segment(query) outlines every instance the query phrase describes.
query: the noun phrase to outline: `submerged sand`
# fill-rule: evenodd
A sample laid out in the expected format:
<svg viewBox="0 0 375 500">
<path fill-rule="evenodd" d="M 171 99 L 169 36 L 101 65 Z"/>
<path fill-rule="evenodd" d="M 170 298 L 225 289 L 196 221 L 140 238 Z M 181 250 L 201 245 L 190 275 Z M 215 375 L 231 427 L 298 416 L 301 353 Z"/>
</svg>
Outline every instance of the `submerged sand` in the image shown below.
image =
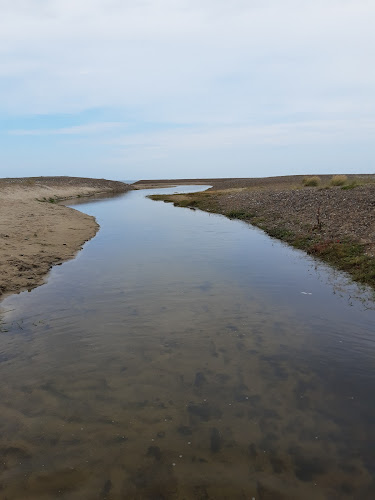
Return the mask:
<svg viewBox="0 0 375 500">
<path fill-rule="evenodd" d="M 132 188 L 123 182 L 96 179 L 65 177 L 37 177 L 30 178 L 0 179 L 0 297 L 27 289 L 31 289 L 43 283 L 50 268 L 71 258 L 81 249 L 83 244 L 95 235 L 99 227 L 95 218 L 55 202 L 80 197 L 125 192 Z"/>
</svg>

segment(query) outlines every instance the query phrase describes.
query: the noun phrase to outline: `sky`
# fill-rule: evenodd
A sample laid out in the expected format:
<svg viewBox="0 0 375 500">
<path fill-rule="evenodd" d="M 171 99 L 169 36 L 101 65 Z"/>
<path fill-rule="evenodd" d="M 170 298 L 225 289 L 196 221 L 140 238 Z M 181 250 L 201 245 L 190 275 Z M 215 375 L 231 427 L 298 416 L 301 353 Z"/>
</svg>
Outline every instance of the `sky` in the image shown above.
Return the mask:
<svg viewBox="0 0 375 500">
<path fill-rule="evenodd" d="M 375 0 L 15 0 L 0 0 L 0 177 L 65 175 L 120 179 L 223 177 L 256 177 L 296 174 L 353 173 L 375 173 Z"/>
</svg>

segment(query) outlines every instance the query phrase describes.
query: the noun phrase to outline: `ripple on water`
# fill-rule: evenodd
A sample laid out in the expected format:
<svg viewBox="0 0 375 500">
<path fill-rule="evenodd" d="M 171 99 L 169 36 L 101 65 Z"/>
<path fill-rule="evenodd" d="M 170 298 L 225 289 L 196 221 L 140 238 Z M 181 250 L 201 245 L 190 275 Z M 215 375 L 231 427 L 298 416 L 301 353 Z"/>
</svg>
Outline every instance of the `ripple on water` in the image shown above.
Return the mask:
<svg viewBox="0 0 375 500">
<path fill-rule="evenodd" d="M 314 276 L 309 260 L 248 227 L 222 218 L 145 200 L 139 191 L 111 201 L 82 205 L 83 210 L 97 216 L 102 230 L 84 249 L 79 259 L 60 266 L 45 286 L 7 299 L 2 305 L 11 311 L 4 315 L 0 340 L 0 455 L 0 486 L 7 499 L 32 498 L 197 498 L 330 499 L 373 498 L 375 490 L 372 448 L 374 404 L 372 399 L 374 348 L 373 328 L 374 312 L 349 304 L 346 296 L 338 297 L 322 279 L 323 271 Z M 313 295 L 300 295 L 306 290 Z"/>
</svg>

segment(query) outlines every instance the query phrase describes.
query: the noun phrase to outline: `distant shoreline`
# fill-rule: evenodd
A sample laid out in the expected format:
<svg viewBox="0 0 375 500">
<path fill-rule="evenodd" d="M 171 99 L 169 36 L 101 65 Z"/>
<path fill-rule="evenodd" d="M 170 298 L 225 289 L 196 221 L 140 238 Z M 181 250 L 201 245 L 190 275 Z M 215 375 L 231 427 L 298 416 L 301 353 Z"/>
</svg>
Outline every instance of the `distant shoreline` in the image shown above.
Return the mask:
<svg viewBox="0 0 375 500">
<path fill-rule="evenodd" d="M 0 300 L 9 294 L 31 289 L 43 283 L 50 268 L 72 258 L 81 249 L 83 244 L 95 235 L 99 227 L 94 217 L 57 203 L 62 200 L 93 196 L 100 194 L 109 194 L 125 192 L 133 188 L 119 181 L 73 177 L 30 177 L 28 178 L 10 178 L 0 179 Z"/>
<path fill-rule="evenodd" d="M 295 186 L 301 186 L 303 179 L 318 174 L 307 174 L 303 175 L 292 175 L 265 177 L 243 177 L 239 178 L 235 177 L 217 178 L 196 178 L 190 179 L 186 178 L 178 179 L 153 179 L 139 180 L 131 185 L 138 189 L 147 189 L 163 187 L 171 187 L 179 185 L 212 185 L 215 190 L 238 188 L 270 188 L 270 189 Z M 375 179 L 375 174 L 345 174 L 349 180 L 354 179 L 359 179 L 367 182 Z M 323 174 L 319 176 L 323 185 L 328 184 L 335 174 Z"/>
</svg>

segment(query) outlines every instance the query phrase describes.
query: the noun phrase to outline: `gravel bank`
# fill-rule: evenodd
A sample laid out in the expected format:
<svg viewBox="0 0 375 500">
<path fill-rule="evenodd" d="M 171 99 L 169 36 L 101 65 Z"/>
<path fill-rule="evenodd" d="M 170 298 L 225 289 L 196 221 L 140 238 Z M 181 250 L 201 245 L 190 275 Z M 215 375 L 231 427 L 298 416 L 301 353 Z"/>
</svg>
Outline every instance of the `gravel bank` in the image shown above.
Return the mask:
<svg viewBox="0 0 375 500">
<path fill-rule="evenodd" d="M 203 193 L 187 195 L 155 196 L 151 198 L 171 201 L 180 206 L 195 207 L 246 221 L 261 228 L 269 234 L 322 259 L 340 269 L 350 272 L 357 281 L 371 285 L 375 288 L 375 175 L 348 175 L 344 184 L 340 186 L 332 186 L 332 176 L 323 175 L 317 187 L 306 187 L 302 184 L 306 176 L 291 176 L 260 179 L 202 179 L 196 182 L 212 184 L 213 188 Z"/>
<path fill-rule="evenodd" d="M 231 214 L 235 217 L 235 212 L 245 214 L 239 218 L 253 219 L 260 224 L 266 224 L 268 230 L 283 230 L 291 232 L 296 236 L 305 237 L 306 235 L 318 237 L 322 240 L 354 240 L 364 245 L 367 254 L 375 256 L 375 185 L 365 185 L 349 190 L 344 190 L 339 187 L 333 187 L 329 189 L 306 188 L 295 190 L 253 191 L 223 192 L 213 196 L 220 213 Z"/>
</svg>

